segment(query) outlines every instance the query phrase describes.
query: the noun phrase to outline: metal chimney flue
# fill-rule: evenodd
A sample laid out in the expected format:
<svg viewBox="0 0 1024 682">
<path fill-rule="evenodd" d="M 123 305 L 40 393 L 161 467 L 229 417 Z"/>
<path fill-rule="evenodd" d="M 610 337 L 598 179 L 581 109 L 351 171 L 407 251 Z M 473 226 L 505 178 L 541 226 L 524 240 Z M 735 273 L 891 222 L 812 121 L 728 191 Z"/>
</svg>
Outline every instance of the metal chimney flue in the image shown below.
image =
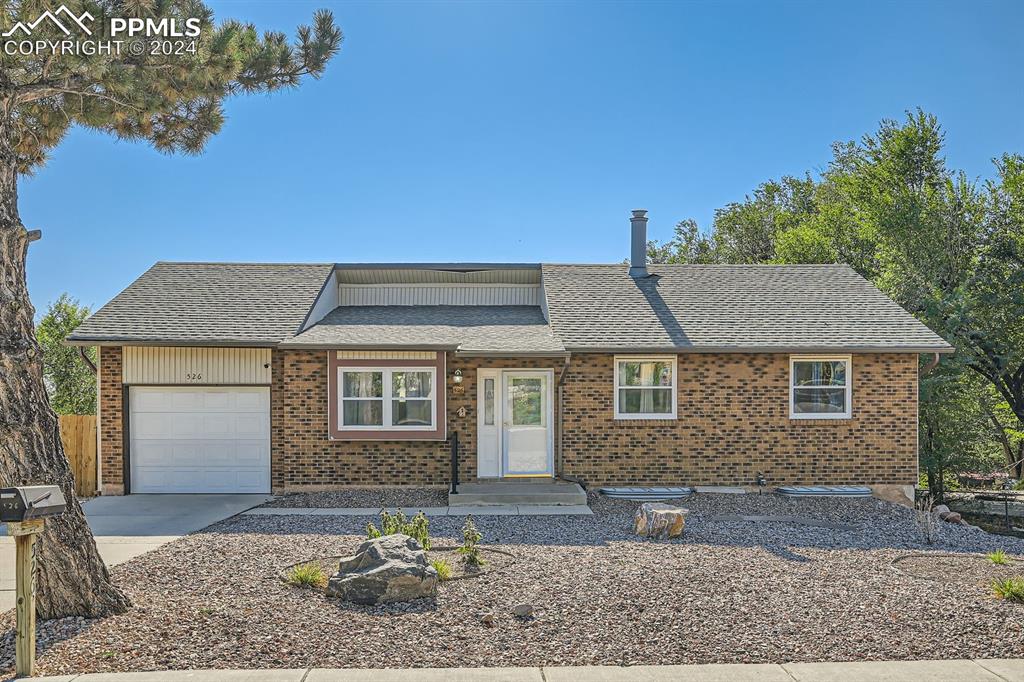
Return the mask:
<svg viewBox="0 0 1024 682">
<path fill-rule="evenodd" d="M 648 274 L 646 266 L 647 246 L 647 209 L 632 210 L 631 223 L 631 254 L 629 275 L 635 278 L 646 277 Z"/>
</svg>

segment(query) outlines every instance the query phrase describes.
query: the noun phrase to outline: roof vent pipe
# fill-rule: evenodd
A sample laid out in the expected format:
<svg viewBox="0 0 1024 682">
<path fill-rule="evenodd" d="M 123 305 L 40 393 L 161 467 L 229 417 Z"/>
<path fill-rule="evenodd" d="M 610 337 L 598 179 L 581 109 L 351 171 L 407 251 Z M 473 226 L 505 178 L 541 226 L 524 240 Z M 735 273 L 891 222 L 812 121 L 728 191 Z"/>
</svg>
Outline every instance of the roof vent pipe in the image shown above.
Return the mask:
<svg viewBox="0 0 1024 682">
<path fill-rule="evenodd" d="M 646 277 L 648 273 L 646 267 L 647 243 L 647 211 L 643 209 L 632 210 L 631 223 L 631 255 L 629 275 L 635 278 Z"/>
</svg>

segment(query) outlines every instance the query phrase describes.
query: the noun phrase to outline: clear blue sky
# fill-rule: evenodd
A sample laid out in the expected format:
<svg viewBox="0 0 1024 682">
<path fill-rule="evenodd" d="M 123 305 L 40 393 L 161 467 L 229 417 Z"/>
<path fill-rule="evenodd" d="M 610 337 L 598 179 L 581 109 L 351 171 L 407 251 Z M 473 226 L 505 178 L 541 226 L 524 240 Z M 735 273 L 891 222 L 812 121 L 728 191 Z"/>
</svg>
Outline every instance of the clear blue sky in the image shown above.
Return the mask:
<svg viewBox="0 0 1024 682">
<path fill-rule="evenodd" d="M 852 139 L 918 105 L 936 114 L 947 131 L 949 164 L 981 179 L 991 175 L 991 158 L 1005 151 L 1024 152 L 1023 2 L 513 2 L 212 1 L 218 19 L 233 17 L 290 33 L 319 7 L 331 7 L 347 38 L 325 77 L 291 92 L 231 100 L 225 127 L 200 157 L 172 157 L 84 130 L 74 130 L 35 177 L 21 182 L 21 210 L 26 225 L 44 230 L 44 239 L 30 247 L 30 291 L 39 310 L 64 290 L 91 306 L 101 305 L 157 260 L 268 261 L 489 261 L 618 262 L 628 254 L 628 210 L 649 208 L 651 238 L 668 239 L 677 220 L 692 216 L 707 228 L 715 209 L 740 198 L 765 179 L 819 169 L 828 161 L 832 141 Z"/>
</svg>

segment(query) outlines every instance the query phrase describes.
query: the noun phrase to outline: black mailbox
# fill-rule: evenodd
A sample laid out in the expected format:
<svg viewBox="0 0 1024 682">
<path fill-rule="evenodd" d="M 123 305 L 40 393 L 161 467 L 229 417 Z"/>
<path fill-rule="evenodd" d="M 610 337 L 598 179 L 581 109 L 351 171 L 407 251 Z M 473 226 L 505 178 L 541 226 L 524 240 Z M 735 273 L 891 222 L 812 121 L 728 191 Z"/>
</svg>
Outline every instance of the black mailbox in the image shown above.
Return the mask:
<svg viewBox="0 0 1024 682">
<path fill-rule="evenodd" d="M 19 522 L 59 515 L 65 511 L 67 504 L 60 487 L 52 485 L 40 485 L 18 487 L 0 488 L 0 522 Z"/>
</svg>

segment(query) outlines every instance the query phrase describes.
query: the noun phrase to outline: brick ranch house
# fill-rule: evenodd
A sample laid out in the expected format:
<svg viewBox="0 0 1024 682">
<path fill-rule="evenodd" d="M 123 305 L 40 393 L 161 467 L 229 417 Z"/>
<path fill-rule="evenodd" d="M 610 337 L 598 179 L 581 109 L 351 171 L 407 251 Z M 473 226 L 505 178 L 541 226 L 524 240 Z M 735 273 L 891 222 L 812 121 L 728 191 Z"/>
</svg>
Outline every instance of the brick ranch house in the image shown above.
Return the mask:
<svg viewBox="0 0 1024 682">
<path fill-rule="evenodd" d="M 461 478 L 561 477 L 594 485 L 661 484 L 752 486 L 760 472 L 770 484 L 863 484 L 890 498 L 904 494 L 916 481 L 919 355 L 953 352 L 949 345 L 845 265 L 752 266 L 646 265 L 646 212 L 633 212 L 631 265 L 493 264 L 287 264 L 157 263 L 74 331 L 70 344 L 99 347 L 100 490 L 105 494 L 195 492 L 280 492 L 356 486 L 449 484 L 449 439 L 459 434 Z"/>
</svg>

